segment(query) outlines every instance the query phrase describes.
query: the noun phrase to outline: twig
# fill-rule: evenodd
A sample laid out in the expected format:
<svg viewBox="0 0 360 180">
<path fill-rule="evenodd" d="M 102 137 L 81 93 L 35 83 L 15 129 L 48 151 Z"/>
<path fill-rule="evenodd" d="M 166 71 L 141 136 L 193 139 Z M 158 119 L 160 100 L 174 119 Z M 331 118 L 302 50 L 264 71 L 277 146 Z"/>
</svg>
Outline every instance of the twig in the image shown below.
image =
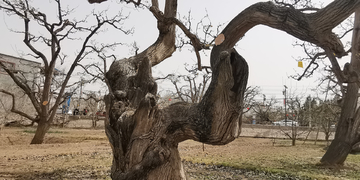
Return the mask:
<svg viewBox="0 0 360 180">
<path fill-rule="evenodd" d="M 7 136 L 7 138 L 11 144 L 11 145 L 15 145 L 14 144 L 11 140 L 10 137 Z"/>
</svg>

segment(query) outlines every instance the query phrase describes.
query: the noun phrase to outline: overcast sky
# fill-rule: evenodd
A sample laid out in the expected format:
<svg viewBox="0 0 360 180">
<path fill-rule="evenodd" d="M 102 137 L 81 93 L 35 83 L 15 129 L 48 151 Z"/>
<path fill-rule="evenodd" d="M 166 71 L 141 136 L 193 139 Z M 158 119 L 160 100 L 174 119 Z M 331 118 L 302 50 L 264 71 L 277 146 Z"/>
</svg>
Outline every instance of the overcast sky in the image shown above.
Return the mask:
<svg viewBox="0 0 360 180">
<path fill-rule="evenodd" d="M 236 47 L 237 51 L 247 60 L 250 70 L 248 85 L 253 86 L 259 86 L 268 97 L 283 98 L 282 92 L 285 84 L 291 90 L 299 94 L 306 95 L 311 93 L 311 88 L 316 88 L 317 84 L 316 80 L 321 76 L 318 72 L 312 78 L 304 79 L 299 82 L 289 78 L 290 75 L 302 72 L 302 68 L 297 67 L 298 64 L 295 58 L 304 56 L 302 49 L 293 45 L 296 39 L 286 33 L 263 26 L 256 26 L 247 33 L 238 43 Z M 146 9 L 135 10 L 132 5 L 117 4 L 115 0 L 106 2 L 100 5 L 88 5 L 86 0 L 79 0 L 75 1 L 67 0 L 63 0 L 64 3 L 72 3 L 71 7 L 75 9 L 75 14 L 76 18 L 80 19 L 91 13 L 92 9 L 96 8 L 96 10 L 107 9 L 108 14 L 115 13 L 122 9 L 125 15 L 130 13 L 130 18 L 124 22 L 124 27 L 129 28 L 134 28 L 134 34 L 130 35 L 125 35 L 117 31 L 109 30 L 105 33 L 100 34 L 95 40 L 99 42 L 109 42 L 113 41 L 127 43 L 136 42 L 141 51 L 148 47 L 156 40 L 158 33 L 156 26 L 156 21 L 152 14 Z M 190 9 L 194 24 L 196 24 L 207 12 L 214 28 L 221 24 L 227 24 L 230 20 L 247 7 L 258 1 L 252 0 L 224 0 L 220 1 L 210 0 L 178 0 L 178 12 L 181 17 L 187 15 Z M 21 56 L 29 52 L 22 41 L 23 36 L 10 31 L 9 29 L 19 30 L 23 30 L 23 21 L 16 17 L 10 17 L 1 10 L 0 15 L 0 53 L 16 56 Z M 185 73 L 184 66 L 185 63 L 192 65 L 196 63 L 196 57 L 194 53 L 188 50 L 192 48 L 182 48 L 181 51 L 177 50 L 173 55 L 162 63 L 153 68 L 154 76 L 163 76 L 170 73 Z M 79 49 L 76 43 L 67 43 L 63 53 L 67 54 L 70 60 L 76 53 L 75 49 Z M 46 4 L 50 1 L 34 1 L 36 7 L 42 8 L 45 12 L 52 13 L 55 11 L 52 5 Z M 119 57 L 129 57 L 134 54 L 125 47 L 121 47 L 116 52 Z M 164 90 L 173 89 L 171 83 L 167 82 L 159 83 L 160 90 Z M 201 53 L 202 57 L 202 61 L 204 65 L 209 65 L 209 52 Z M 58 65 L 57 68 L 62 69 L 68 67 L 69 62 L 62 65 Z M 342 58 L 341 64 L 349 60 L 349 58 Z M 303 62 L 305 68 L 308 62 Z M 28 56 L 23 58 L 34 59 Z M 44 47 L 45 54 L 48 49 Z"/>
</svg>

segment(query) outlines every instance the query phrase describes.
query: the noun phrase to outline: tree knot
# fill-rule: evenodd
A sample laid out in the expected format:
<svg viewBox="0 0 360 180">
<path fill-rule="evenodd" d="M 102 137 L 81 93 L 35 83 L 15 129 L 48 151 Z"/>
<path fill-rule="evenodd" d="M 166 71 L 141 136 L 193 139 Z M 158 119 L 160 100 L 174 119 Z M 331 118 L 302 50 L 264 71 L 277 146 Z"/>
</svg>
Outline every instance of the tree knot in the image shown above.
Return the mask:
<svg viewBox="0 0 360 180">
<path fill-rule="evenodd" d="M 226 51 L 222 51 L 219 56 L 220 60 L 224 60 L 230 56 L 229 52 Z"/>
<path fill-rule="evenodd" d="M 150 93 L 147 93 L 145 97 L 146 101 L 148 101 L 150 103 L 151 107 L 154 107 L 156 104 L 156 99 L 154 95 Z"/>
</svg>

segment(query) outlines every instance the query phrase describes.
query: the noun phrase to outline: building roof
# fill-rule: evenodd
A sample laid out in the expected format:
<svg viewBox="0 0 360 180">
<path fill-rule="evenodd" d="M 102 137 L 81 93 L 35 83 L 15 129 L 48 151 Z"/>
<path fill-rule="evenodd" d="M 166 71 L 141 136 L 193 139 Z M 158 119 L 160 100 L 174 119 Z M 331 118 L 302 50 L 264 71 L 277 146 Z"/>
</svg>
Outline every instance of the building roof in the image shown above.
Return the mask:
<svg viewBox="0 0 360 180">
<path fill-rule="evenodd" d="M 0 52 L 0 57 L 3 56 L 13 58 L 24 61 L 29 61 L 27 62 L 35 63 L 40 65 L 41 63 L 34 61 L 21 58 L 9 55 L 1 53 Z"/>
</svg>

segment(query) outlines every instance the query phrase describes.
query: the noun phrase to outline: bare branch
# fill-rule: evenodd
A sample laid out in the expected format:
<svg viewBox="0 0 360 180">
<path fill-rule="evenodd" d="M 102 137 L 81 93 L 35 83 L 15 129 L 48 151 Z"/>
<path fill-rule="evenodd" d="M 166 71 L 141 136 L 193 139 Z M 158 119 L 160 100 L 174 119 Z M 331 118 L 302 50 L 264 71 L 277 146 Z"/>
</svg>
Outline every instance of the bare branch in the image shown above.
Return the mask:
<svg viewBox="0 0 360 180">
<path fill-rule="evenodd" d="M 34 122 L 38 122 L 39 121 L 39 117 L 33 117 L 29 115 L 28 114 L 16 109 L 16 103 L 15 96 L 14 94 L 3 89 L 0 89 L 0 92 L 8 95 L 12 97 L 12 103 L 11 112 L 15 113 L 28 119 Z"/>
<path fill-rule="evenodd" d="M 321 53 L 317 53 L 315 56 L 311 57 L 311 61 L 300 76 L 295 79 L 299 81 L 304 77 L 308 77 L 311 76 L 314 72 L 319 66 L 315 61 L 318 60 L 319 57 L 322 56 L 326 55 L 325 52 L 319 52 Z M 315 64 L 315 66 L 309 73 L 308 71 L 313 64 Z M 311 55 L 307 53 L 309 56 Z M 294 76 L 291 77 L 295 78 Z"/>
<path fill-rule="evenodd" d="M 89 3 L 101 3 L 105 1 L 108 1 L 106 0 L 88 0 Z"/>
<path fill-rule="evenodd" d="M 9 69 L 4 65 L 2 61 L 0 61 L 0 67 L 6 71 L 9 76 L 10 76 L 17 86 L 18 86 L 27 94 L 34 106 L 34 107 L 39 114 L 41 112 L 40 108 L 40 104 L 36 99 L 36 98 L 32 92 L 32 91 L 28 84 L 23 82 L 21 82 L 23 81 L 16 76 L 15 76 L 14 72 Z"/>
<path fill-rule="evenodd" d="M 155 81 L 160 80 L 161 80 L 169 79 L 169 77 L 173 77 L 176 75 L 172 74 L 169 74 L 164 77 L 158 77 L 154 78 Z"/>
</svg>

